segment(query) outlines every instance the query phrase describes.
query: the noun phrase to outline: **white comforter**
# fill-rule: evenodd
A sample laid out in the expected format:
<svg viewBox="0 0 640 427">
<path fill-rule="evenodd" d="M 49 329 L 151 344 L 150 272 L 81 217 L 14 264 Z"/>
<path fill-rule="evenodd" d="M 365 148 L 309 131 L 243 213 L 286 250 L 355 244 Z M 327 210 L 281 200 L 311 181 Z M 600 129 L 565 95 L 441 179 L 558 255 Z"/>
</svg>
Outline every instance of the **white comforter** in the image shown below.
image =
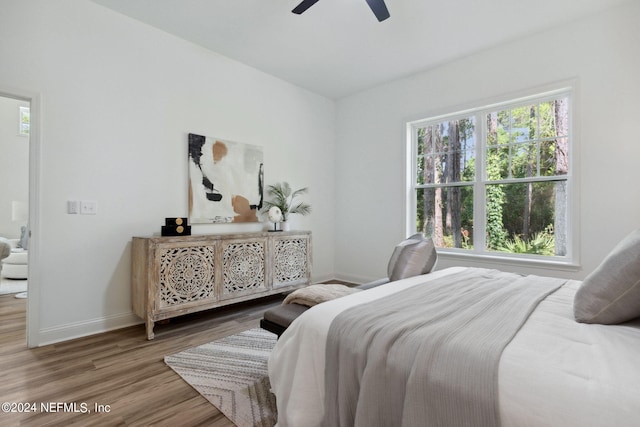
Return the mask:
<svg viewBox="0 0 640 427">
<path fill-rule="evenodd" d="M 571 427 L 640 426 L 640 321 L 619 325 L 591 325 L 576 323 L 573 317 L 573 297 L 581 282 L 570 281 L 541 303 L 503 353 L 499 370 L 499 394 L 502 427 L 553 426 Z M 269 360 L 269 376 L 277 401 L 279 426 L 308 427 L 319 426 L 323 415 L 324 391 L 325 341 L 332 320 L 340 312 L 353 306 L 377 299 L 417 284 L 461 270 L 461 266 L 391 283 L 315 306 L 296 319 L 279 340 Z"/>
</svg>

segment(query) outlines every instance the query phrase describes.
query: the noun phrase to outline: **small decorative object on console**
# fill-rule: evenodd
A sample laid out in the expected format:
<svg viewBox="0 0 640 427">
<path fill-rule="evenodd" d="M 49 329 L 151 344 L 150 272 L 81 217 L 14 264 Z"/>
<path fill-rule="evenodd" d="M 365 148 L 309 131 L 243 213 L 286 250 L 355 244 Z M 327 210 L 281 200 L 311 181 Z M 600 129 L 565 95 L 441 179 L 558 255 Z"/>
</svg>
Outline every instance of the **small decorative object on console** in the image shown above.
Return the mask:
<svg viewBox="0 0 640 427">
<path fill-rule="evenodd" d="M 161 227 L 161 236 L 174 236 L 191 235 L 191 226 L 187 225 L 187 218 L 181 217 L 174 218 L 165 218 L 165 225 Z"/>
<path fill-rule="evenodd" d="M 273 230 L 268 230 L 271 231 L 275 232 L 279 231 L 283 231 L 280 229 L 278 229 L 278 225 L 283 219 L 283 217 L 281 209 L 277 206 L 272 206 L 268 211 L 268 217 L 271 222 L 272 222 L 274 227 Z"/>
</svg>

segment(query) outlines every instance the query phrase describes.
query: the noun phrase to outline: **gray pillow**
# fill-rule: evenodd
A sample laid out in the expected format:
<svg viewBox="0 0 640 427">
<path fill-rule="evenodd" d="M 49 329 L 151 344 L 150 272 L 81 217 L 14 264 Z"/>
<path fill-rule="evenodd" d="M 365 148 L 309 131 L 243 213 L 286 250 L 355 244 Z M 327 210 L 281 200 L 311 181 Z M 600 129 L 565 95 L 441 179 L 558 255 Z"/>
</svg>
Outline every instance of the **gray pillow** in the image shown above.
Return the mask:
<svg viewBox="0 0 640 427">
<path fill-rule="evenodd" d="M 587 276 L 575 295 L 574 302 L 574 316 L 577 321 L 583 323 L 614 324 L 626 322 L 640 316 L 640 229 L 633 232 L 619 243 L 593 272 Z"/>
<path fill-rule="evenodd" d="M 426 239 L 420 234 L 415 234 L 402 242 L 396 246 L 389 262 L 388 267 L 388 272 L 389 280 L 393 281 L 428 273 L 432 270 L 437 259 L 437 254 L 431 237 Z"/>
</svg>

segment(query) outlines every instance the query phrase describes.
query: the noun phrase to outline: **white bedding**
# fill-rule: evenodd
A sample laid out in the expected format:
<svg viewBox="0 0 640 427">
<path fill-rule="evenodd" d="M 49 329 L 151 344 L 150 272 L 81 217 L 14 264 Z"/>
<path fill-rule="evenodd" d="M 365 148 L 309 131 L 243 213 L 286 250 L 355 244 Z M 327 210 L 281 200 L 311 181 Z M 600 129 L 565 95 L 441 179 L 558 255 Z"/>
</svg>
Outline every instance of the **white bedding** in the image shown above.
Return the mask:
<svg viewBox="0 0 640 427">
<path fill-rule="evenodd" d="M 500 417 L 503 427 L 550 426 L 618 426 L 640 426 L 640 321 L 619 325 L 592 325 L 576 323 L 573 317 L 573 296 L 580 285 L 579 281 L 570 281 L 543 301 L 504 351 L 499 368 Z M 325 340 L 332 320 L 340 312 L 353 306 L 377 299 L 417 284 L 462 270 L 461 266 L 391 283 L 315 306 L 296 319 L 279 340 L 269 360 L 269 376 L 277 401 L 279 426 L 320 426 L 323 413 L 324 390 Z"/>
</svg>

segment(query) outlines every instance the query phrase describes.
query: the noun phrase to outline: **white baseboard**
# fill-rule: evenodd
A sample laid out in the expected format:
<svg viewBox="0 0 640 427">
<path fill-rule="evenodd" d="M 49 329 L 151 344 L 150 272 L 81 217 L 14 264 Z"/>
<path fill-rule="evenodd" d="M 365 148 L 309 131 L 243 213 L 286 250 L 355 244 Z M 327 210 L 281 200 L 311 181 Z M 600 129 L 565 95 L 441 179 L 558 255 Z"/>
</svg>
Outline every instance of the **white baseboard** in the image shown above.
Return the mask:
<svg viewBox="0 0 640 427">
<path fill-rule="evenodd" d="M 312 284 L 316 283 L 320 283 L 335 279 L 335 276 L 333 275 L 322 275 L 320 276 L 314 276 L 311 281 Z"/>
<path fill-rule="evenodd" d="M 346 274 L 336 273 L 334 279 L 348 282 L 358 284 L 358 285 L 368 283 L 380 279 L 381 277 L 362 276 L 358 275 Z"/>
<path fill-rule="evenodd" d="M 90 320 L 47 328 L 40 329 L 37 339 L 37 346 L 43 346 L 97 334 L 127 327 L 143 323 L 141 319 L 132 312 L 129 312 Z"/>
<path fill-rule="evenodd" d="M 57 343 L 110 331 L 144 323 L 141 319 L 132 312 L 128 312 L 90 320 L 47 328 L 40 329 L 36 342 L 38 347 Z M 369 277 L 344 274 L 339 274 L 335 275 L 325 275 L 313 277 L 312 283 L 319 283 L 334 280 L 339 280 L 359 284 L 367 283 L 379 279 Z"/>
</svg>

